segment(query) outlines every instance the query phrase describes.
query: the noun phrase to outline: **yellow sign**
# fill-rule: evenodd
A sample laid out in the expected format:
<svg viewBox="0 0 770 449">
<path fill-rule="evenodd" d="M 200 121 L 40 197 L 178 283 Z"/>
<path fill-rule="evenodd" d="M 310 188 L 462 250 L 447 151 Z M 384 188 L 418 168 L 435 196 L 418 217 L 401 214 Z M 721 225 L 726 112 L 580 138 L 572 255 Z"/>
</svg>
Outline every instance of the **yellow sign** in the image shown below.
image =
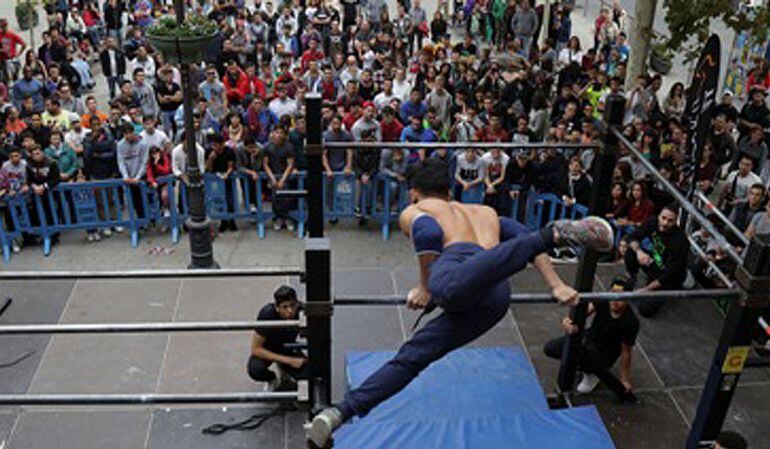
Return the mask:
<svg viewBox="0 0 770 449">
<path fill-rule="evenodd" d="M 738 346 L 734 347 L 729 347 L 722 369 L 722 374 L 738 374 L 742 372 L 745 363 L 748 357 L 750 350 L 750 346 Z"/>
</svg>

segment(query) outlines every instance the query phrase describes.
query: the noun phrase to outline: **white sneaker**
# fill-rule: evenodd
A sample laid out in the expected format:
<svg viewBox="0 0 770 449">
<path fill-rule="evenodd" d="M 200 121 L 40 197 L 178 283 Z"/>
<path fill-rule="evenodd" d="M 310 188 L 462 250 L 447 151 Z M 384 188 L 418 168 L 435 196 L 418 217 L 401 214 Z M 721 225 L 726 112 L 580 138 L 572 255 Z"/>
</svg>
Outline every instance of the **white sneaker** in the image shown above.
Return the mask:
<svg viewBox="0 0 770 449">
<path fill-rule="evenodd" d="M 283 225 L 283 220 L 281 219 L 275 219 L 273 223 L 273 230 L 278 231 L 279 231 L 282 229 Z"/>
<path fill-rule="evenodd" d="M 117 226 L 115 227 L 114 228 L 114 232 L 119 234 L 124 232 L 125 228 L 121 226 Z"/>
<path fill-rule="evenodd" d="M 108 228 L 101 230 L 101 232 L 103 237 L 110 237 L 112 234 L 112 230 Z"/>
<path fill-rule="evenodd" d="M 596 375 L 584 373 L 581 381 L 576 388 L 579 393 L 591 393 L 597 386 L 600 380 Z"/>
<path fill-rule="evenodd" d="M 256 214 L 258 211 L 255 205 L 251 205 L 250 208 L 250 213 L 252 214 Z"/>
<path fill-rule="evenodd" d="M 295 225 L 293 221 L 289 220 L 287 220 L 286 225 L 288 231 L 290 232 L 294 232 L 295 228 Z"/>
<path fill-rule="evenodd" d="M 15 241 L 14 240 L 11 244 L 11 248 L 13 253 L 16 254 L 20 252 L 21 250 L 21 246 Z"/>
<path fill-rule="evenodd" d="M 86 240 L 89 242 L 94 242 L 94 233 L 87 233 Z"/>
<path fill-rule="evenodd" d="M 340 411 L 333 406 L 322 411 L 313 418 L 311 422 L 305 424 L 304 427 L 306 434 L 306 438 L 315 444 L 316 446 L 321 448 L 326 446 L 334 431 L 342 425 L 342 415 Z"/>
<path fill-rule="evenodd" d="M 97 232 L 95 232 L 91 234 L 93 237 L 93 241 L 95 242 L 99 242 L 101 239 L 101 235 Z"/>
</svg>

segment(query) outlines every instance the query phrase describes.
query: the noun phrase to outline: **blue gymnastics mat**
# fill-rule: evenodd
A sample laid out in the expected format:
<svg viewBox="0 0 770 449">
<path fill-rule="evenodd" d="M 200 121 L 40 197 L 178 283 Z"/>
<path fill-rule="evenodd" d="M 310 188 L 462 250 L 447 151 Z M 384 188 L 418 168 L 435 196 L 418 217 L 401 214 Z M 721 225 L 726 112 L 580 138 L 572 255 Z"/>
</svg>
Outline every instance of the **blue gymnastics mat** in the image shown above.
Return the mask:
<svg viewBox="0 0 770 449">
<path fill-rule="evenodd" d="M 465 348 L 454 351 L 429 367 L 404 390 L 378 407 L 363 419 L 356 419 L 335 432 L 335 448 L 344 449 L 477 449 L 535 447 L 549 449 L 615 449 L 595 407 L 584 407 L 561 410 L 549 410 L 537 377 L 522 349 L 517 347 L 493 348 Z M 392 357 L 393 351 L 377 352 L 355 352 L 346 354 L 348 387 L 355 387 Z"/>
</svg>

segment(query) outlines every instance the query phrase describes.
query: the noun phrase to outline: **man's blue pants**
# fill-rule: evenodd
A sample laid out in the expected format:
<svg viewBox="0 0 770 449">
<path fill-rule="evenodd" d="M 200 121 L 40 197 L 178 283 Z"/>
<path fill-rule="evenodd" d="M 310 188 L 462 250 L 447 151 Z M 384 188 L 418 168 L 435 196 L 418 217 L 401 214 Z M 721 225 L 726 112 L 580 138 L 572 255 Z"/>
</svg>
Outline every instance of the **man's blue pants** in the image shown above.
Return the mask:
<svg viewBox="0 0 770 449">
<path fill-rule="evenodd" d="M 425 368 L 451 351 L 473 341 L 491 328 L 507 314 L 511 292 L 508 278 L 522 269 L 538 255 L 550 249 L 539 231 L 529 232 L 518 223 L 517 233 L 488 251 L 473 243 L 459 243 L 448 245 L 430 267 L 429 289 L 432 301 L 444 310 L 440 315 L 428 322 L 403 344 L 395 356 L 381 368 L 364 381 L 362 385 L 350 391 L 338 406 L 344 417 L 364 416 L 376 406 L 402 390 Z"/>
</svg>

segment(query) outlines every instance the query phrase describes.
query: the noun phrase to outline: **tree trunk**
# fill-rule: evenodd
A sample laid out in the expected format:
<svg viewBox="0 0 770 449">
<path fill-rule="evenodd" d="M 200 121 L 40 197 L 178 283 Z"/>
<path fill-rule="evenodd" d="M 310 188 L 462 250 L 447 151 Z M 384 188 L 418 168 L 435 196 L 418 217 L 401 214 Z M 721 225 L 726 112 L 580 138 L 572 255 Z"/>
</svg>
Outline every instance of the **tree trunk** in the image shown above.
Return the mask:
<svg viewBox="0 0 770 449">
<path fill-rule="evenodd" d="M 550 24 L 550 20 L 551 0 L 545 0 L 544 3 L 543 15 L 541 25 L 541 35 L 539 40 L 541 50 L 543 45 L 548 37 Z"/>
<path fill-rule="evenodd" d="M 631 48 L 628 60 L 625 87 L 627 91 L 631 89 L 635 86 L 637 77 L 647 73 L 647 63 L 649 52 L 655 14 L 657 4 L 657 0 L 637 0 L 635 6 L 634 17 L 629 38 Z"/>
</svg>

